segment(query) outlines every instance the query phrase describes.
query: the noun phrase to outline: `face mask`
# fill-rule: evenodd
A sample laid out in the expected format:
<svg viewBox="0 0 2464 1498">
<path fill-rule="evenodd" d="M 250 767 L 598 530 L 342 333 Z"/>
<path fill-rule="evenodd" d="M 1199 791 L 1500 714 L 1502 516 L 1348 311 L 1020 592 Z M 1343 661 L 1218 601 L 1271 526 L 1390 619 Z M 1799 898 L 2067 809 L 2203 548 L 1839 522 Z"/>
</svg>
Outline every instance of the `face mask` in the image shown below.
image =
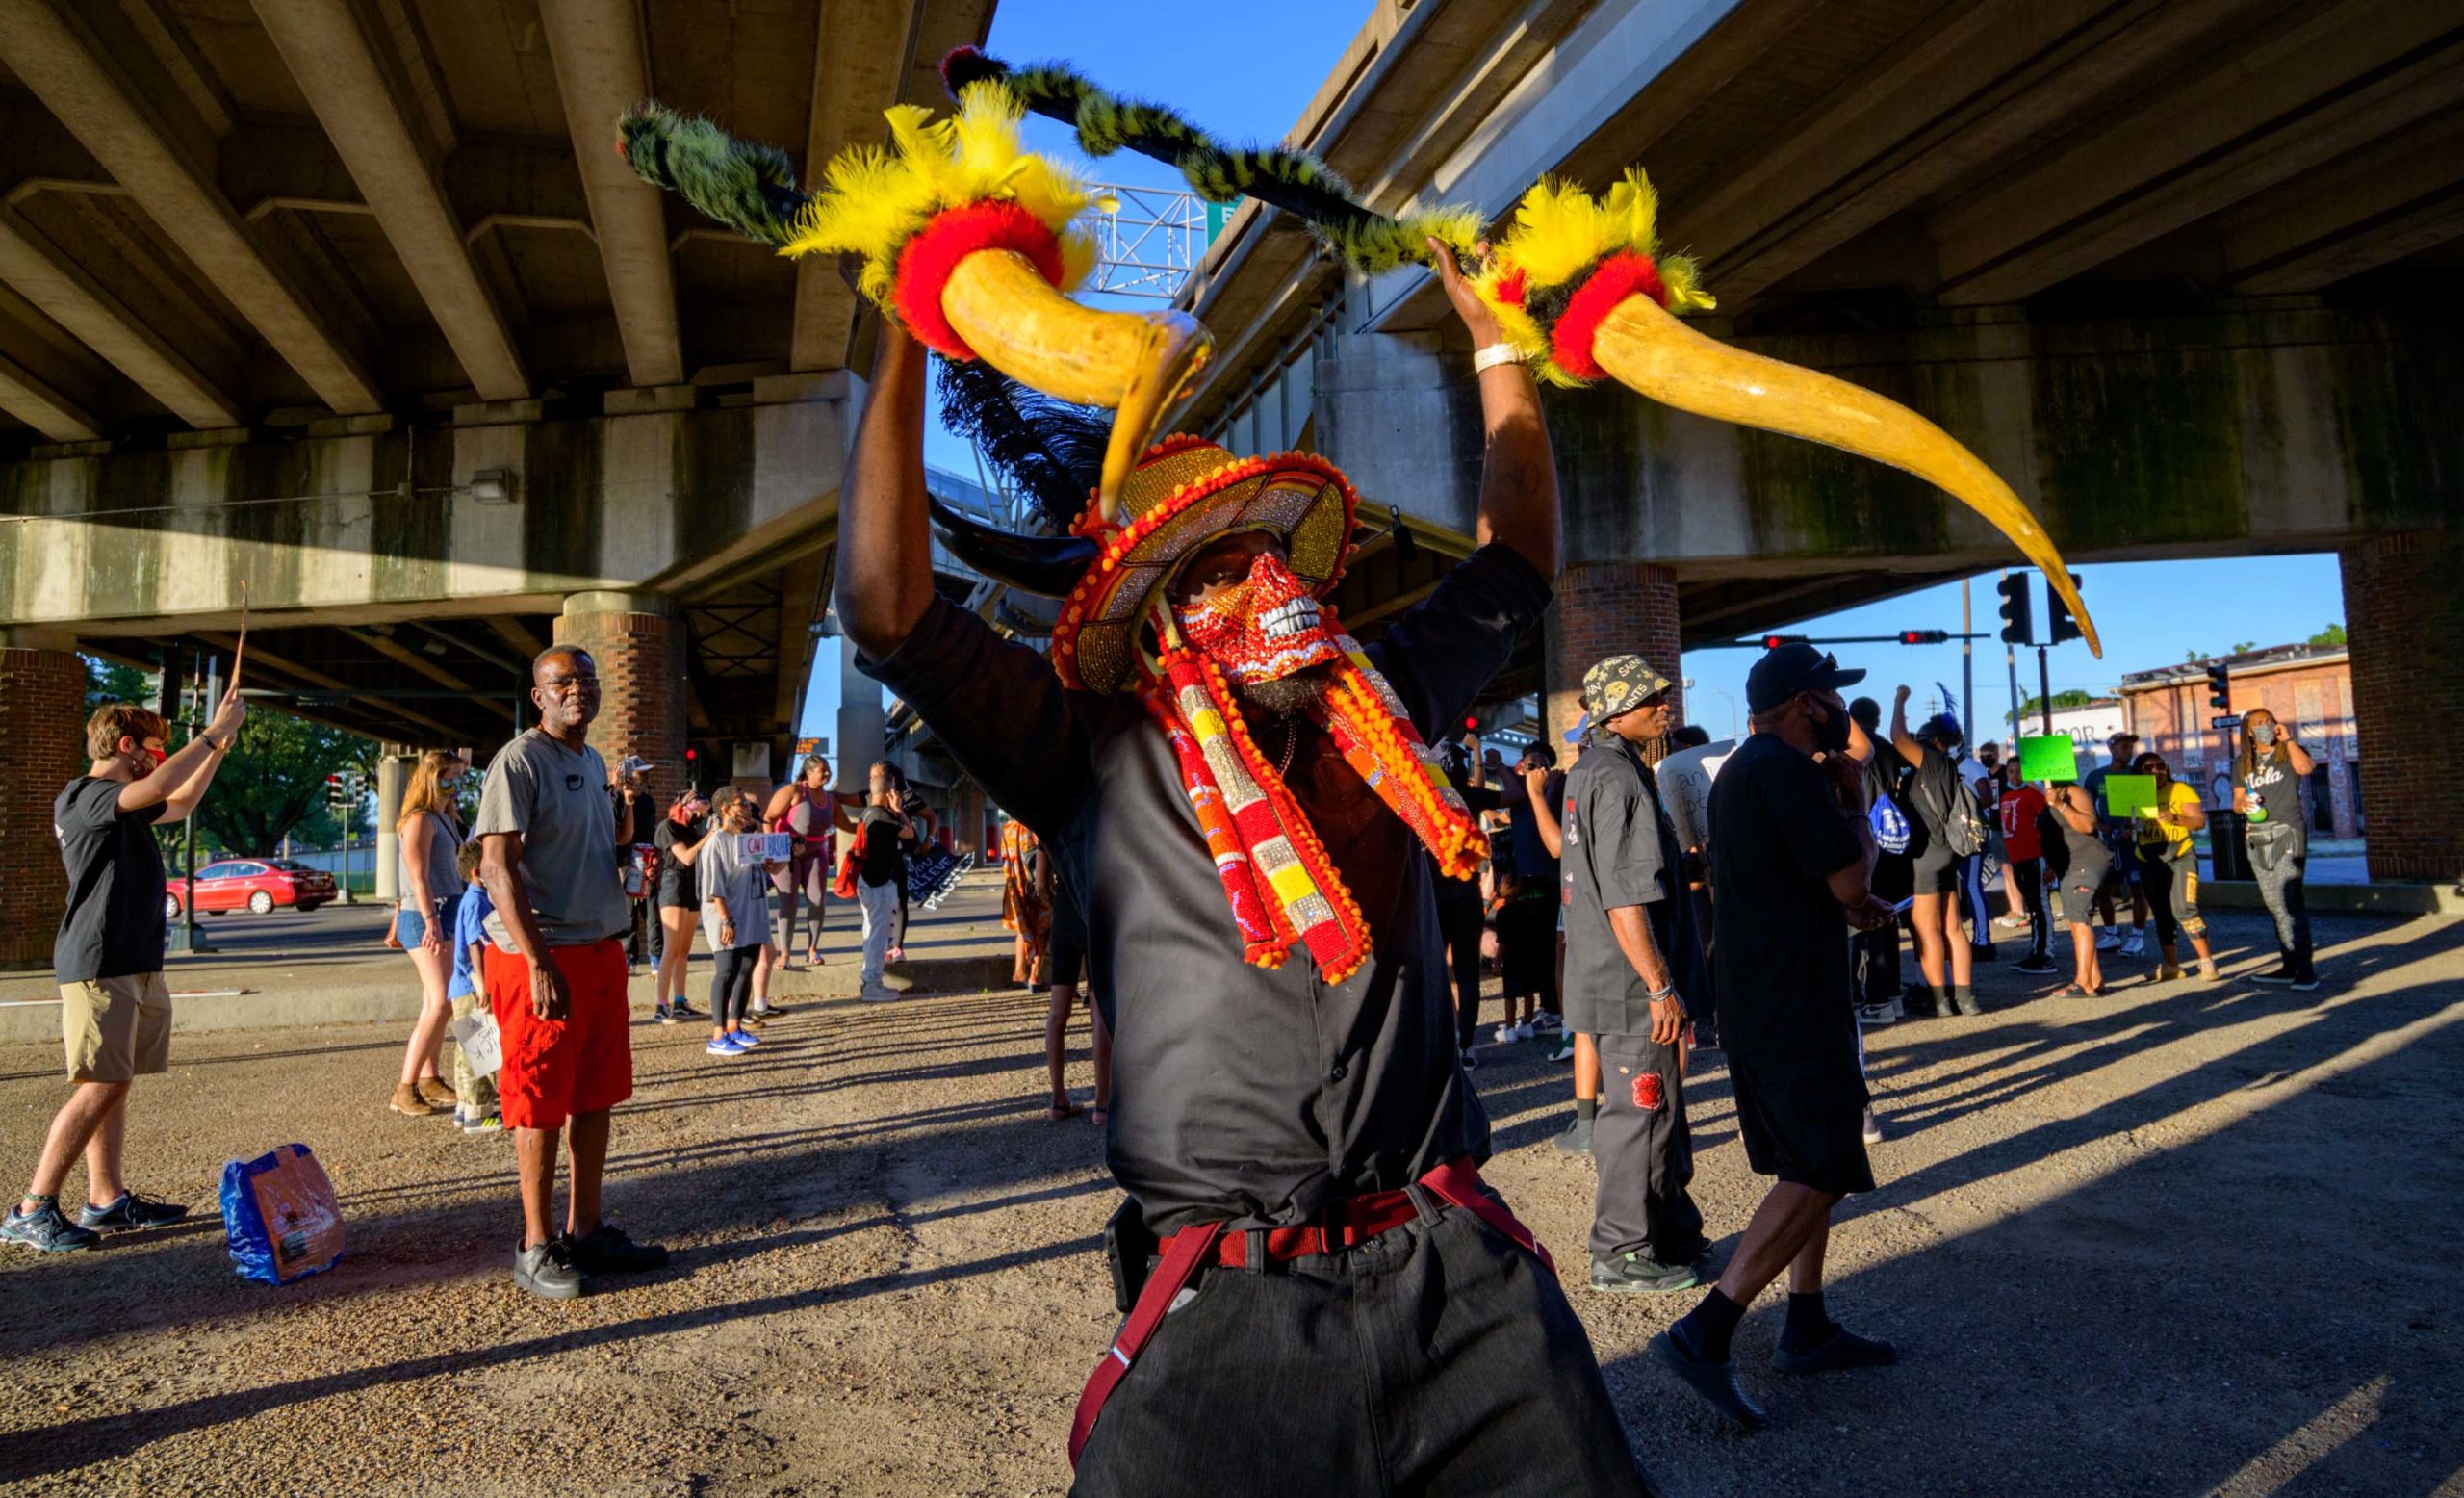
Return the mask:
<svg viewBox="0 0 2464 1498">
<path fill-rule="evenodd" d="M 1850 742 L 1848 720 L 1844 715 L 1825 707 L 1823 718 L 1815 719 L 1809 715 L 1817 748 L 1828 753 L 1837 754 L 1846 752 Z"/>
<path fill-rule="evenodd" d="M 1309 589 L 1273 553 L 1259 554 L 1245 581 L 1201 605 L 1175 607 L 1175 616 L 1189 644 L 1214 661 L 1233 684 L 1249 684 L 1277 681 L 1337 658 L 1340 652 Z"/>
<path fill-rule="evenodd" d="M 2270 747 L 2274 743 L 2277 736 L 2276 726 L 2272 723 L 2254 724 L 2251 729 L 2251 737 L 2256 744 L 2262 747 Z"/>
</svg>

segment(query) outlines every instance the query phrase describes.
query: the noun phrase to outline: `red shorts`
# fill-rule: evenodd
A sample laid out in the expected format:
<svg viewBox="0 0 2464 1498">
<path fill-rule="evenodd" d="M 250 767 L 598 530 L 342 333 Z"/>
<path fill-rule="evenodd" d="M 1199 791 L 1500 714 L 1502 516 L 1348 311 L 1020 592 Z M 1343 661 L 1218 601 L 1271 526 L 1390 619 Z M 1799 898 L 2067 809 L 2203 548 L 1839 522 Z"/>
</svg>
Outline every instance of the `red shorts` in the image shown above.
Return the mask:
<svg viewBox="0 0 2464 1498">
<path fill-rule="evenodd" d="M 483 944 L 485 989 L 500 1030 L 502 1067 L 497 1078 L 503 1124 L 514 1128 L 558 1129 L 574 1115 L 603 1111 L 629 1098 L 632 1088 L 627 961 L 621 942 L 612 938 L 583 945 L 550 948 L 549 956 L 567 982 L 572 1003 L 563 1021 L 538 1020 L 532 1007 L 530 964 L 525 957 Z"/>
</svg>

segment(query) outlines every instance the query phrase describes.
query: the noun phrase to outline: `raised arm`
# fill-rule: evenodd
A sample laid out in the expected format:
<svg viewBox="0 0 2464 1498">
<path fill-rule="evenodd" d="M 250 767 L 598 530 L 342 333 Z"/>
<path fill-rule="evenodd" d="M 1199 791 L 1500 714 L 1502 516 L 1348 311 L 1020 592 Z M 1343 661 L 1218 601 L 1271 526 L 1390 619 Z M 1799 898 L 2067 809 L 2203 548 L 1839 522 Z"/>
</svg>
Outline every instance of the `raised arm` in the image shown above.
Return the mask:
<svg viewBox="0 0 2464 1498">
<path fill-rule="evenodd" d="M 884 320 L 870 388 L 859 429 L 852 471 L 841 499 L 836 603 L 841 624 L 862 652 L 878 661 L 898 648 L 920 622 L 934 595 L 922 450 L 927 350 L 891 321 Z"/>
<path fill-rule="evenodd" d="M 1909 731 L 1907 723 L 1907 706 L 1912 690 L 1904 684 L 1897 688 L 1894 699 L 1890 730 L 1892 748 L 1912 766 L 1922 766 L 1922 747 Z"/>
<path fill-rule="evenodd" d="M 198 806 L 236 738 L 247 709 L 236 689 L 227 693 L 214 719 L 189 743 L 167 757 L 152 773 L 122 786 L 116 798 L 118 811 L 131 812 L 160 805 L 165 808 L 157 825 L 181 822 Z"/>
<path fill-rule="evenodd" d="M 1559 492 L 1553 452 L 1541 412 L 1535 379 L 1519 360 L 1508 359 L 1477 374 L 1484 426 L 1485 453 L 1476 538 L 1480 544 L 1501 543 L 1521 555 L 1546 578 L 1554 579 L 1559 569 Z M 1462 276 L 1450 247 L 1433 238 L 1429 242 L 1443 288 L 1469 333 L 1476 351 L 1503 343 L 1503 331 Z"/>
<path fill-rule="evenodd" d="M 1551 771 L 1544 767 L 1536 765 L 1525 773 L 1525 782 L 1536 831 L 1552 857 L 1562 858 L 1562 827 L 1558 816 L 1551 810 L 1545 793 Z"/>
</svg>

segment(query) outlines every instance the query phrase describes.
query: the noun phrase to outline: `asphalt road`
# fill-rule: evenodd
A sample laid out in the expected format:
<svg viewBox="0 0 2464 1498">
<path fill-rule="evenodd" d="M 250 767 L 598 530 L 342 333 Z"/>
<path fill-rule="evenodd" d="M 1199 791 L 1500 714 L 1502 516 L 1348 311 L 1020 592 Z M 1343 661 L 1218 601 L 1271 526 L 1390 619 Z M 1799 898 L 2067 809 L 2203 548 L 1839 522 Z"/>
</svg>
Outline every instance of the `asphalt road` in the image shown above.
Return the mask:
<svg viewBox="0 0 2464 1498">
<path fill-rule="evenodd" d="M 636 1096 L 618 1114 L 608 1208 L 622 1224 L 677 1251 L 671 1268 L 577 1303 L 537 1303 L 507 1282 L 515 1228 L 509 1143 L 383 1111 L 401 1036 L 375 1025 L 181 1036 L 171 1073 L 137 1089 L 128 1138 L 139 1188 L 198 1203 L 207 1221 L 60 1259 L 0 1254 L 0 1484 L 21 1492 L 1059 1494 L 1069 1483 L 1063 1439 L 1079 1386 L 1115 1327 L 1096 1234 L 1115 1202 L 1094 1129 L 1043 1117 L 1040 999 L 1014 993 L 886 1004 L 801 1003 L 754 1057 L 717 1061 L 688 1027 L 635 1027 Z M 1983 970 L 1984 1019 L 1913 1021 L 1868 1033 L 1869 1068 L 1889 1137 L 1875 1152 L 1881 1189 L 1843 1209 L 1830 1248 L 1832 1310 L 1902 1347 L 1902 1366 L 1791 1383 L 1763 1367 L 1782 1313 L 1776 1293 L 1758 1303 L 1738 1337 L 1744 1376 L 1781 1422 L 1759 1437 L 1732 1437 L 1642 1357 L 1646 1341 L 1697 1298 L 1603 1299 L 1580 1285 L 1594 1169 L 1549 1147 L 1565 1114 L 1566 1077 L 1537 1044 L 1484 1046 L 1475 1078 L 1497 1128 L 1490 1177 L 1556 1253 L 1639 1457 L 1671 1498 L 1721 1495 L 2464 1495 L 2464 1373 L 2454 1245 L 2464 1234 L 2464 921 L 2323 920 L 2324 989 L 2304 995 L 2246 981 L 2272 956 L 2255 917 L 2219 917 L 2227 982 L 2149 984 L 2147 964 L 2115 961 L 2112 997 L 2057 1003 L 2002 966 Z M 334 1273 L 276 1290 L 233 1278 L 210 1203 L 222 1160 L 297 1139 L 317 1149 L 341 1191 L 350 1245 Z M 1763 1188 L 1745 1169 L 1718 1055 L 1701 1054 L 1689 1090 L 1700 1204 L 1727 1249 Z M 0 1046 L 0 1176 L 22 1178 L 62 1090 L 56 1047 Z M 1082 1020 L 1071 1065 L 1080 1097 L 1088 1086 Z M 1294 1495 L 1289 1459 L 1270 1462 L 1276 1494 Z"/>
</svg>

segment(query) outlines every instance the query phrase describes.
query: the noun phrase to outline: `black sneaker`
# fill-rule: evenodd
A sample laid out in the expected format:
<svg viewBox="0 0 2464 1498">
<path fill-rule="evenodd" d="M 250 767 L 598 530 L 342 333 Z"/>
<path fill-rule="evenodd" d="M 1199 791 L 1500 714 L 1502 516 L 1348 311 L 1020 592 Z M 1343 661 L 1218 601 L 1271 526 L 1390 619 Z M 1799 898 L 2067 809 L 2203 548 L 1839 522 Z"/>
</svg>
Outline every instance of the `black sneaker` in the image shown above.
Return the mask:
<svg viewBox="0 0 2464 1498">
<path fill-rule="evenodd" d="M 1624 1294 L 1667 1293 L 1695 1288 L 1703 1281 L 1693 1264 L 1665 1264 L 1636 1253 L 1627 1253 L 1611 1259 L 1593 1259 L 1590 1285 L 1596 1291 Z"/>
<path fill-rule="evenodd" d="M 1553 1146 L 1558 1151 L 1574 1155 L 1588 1156 L 1593 1154 L 1593 1138 L 1591 1122 L 1578 1117 L 1553 1139 Z"/>
<path fill-rule="evenodd" d="M 42 1252 L 61 1253 L 92 1249 L 100 1240 L 100 1233 L 71 1224 L 54 1203 L 47 1202 L 31 1214 L 22 1214 L 13 1207 L 0 1221 L 0 1240 L 18 1242 Z"/>
<path fill-rule="evenodd" d="M 1702 1360 L 1665 1330 L 1655 1335 L 1648 1347 L 1652 1356 L 1743 1431 L 1751 1433 L 1768 1427 L 1768 1414 L 1746 1394 L 1737 1381 L 1732 1360 L 1714 1363 Z"/>
<path fill-rule="evenodd" d="M 561 1236 L 533 1247 L 517 1249 L 512 1276 L 517 1286 L 544 1299 L 577 1299 L 584 1294 L 589 1282 L 576 1264 L 567 1239 Z"/>
<path fill-rule="evenodd" d="M 574 1262 L 587 1274 L 621 1274 L 659 1269 L 669 1262 L 669 1252 L 662 1246 L 634 1243 L 623 1229 L 603 1222 L 585 1236 L 564 1238 Z"/>
<path fill-rule="evenodd" d="M 1895 1347 L 1887 1341 L 1863 1337 L 1835 1323 L 1830 1336 L 1816 1347 L 1794 1353 L 1782 1346 L 1775 1348 L 1771 1365 L 1781 1373 L 1804 1375 L 1845 1369 L 1894 1365 L 1898 1361 Z"/>
<path fill-rule="evenodd" d="M 2015 970 L 2034 974 L 2053 973 L 2059 970 L 2056 965 L 2049 957 L 2040 958 L 2032 956 L 2015 965 Z"/>
<path fill-rule="evenodd" d="M 187 1205 L 150 1201 L 127 1190 L 110 1205 L 98 1208 L 89 1204 L 81 1207 L 78 1224 L 85 1228 L 106 1233 L 112 1233 L 162 1227 L 185 1220 L 190 1209 Z"/>
<path fill-rule="evenodd" d="M 2290 986 L 2297 992 L 2311 992 L 2320 988 L 2320 981 L 2314 972 L 2304 971 L 2291 979 Z"/>
<path fill-rule="evenodd" d="M 707 1018 L 706 1014 L 694 1009 L 680 999 L 671 1005 L 671 1013 L 676 1020 L 680 1021 Z"/>
<path fill-rule="evenodd" d="M 2289 966 L 2282 966 L 2273 971 L 2252 975 L 2250 981 L 2261 984 L 2275 986 L 2293 986 L 2298 982 L 2297 973 Z"/>
<path fill-rule="evenodd" d="M 1477 1057 L 1476 1052 L 1468 1047 L 1460 1049 L 1459 1054 L 1462 1070 L 1468 1073 L 1477 1069 Z"/>
<path fill-rule="evenodd" d="M 752 1008 L 749 1013 L 755 1018 L 768 1019 L 782 1017 L 790 1012 L 787 1007 L 773 1000 L 764 1005 Z"/>
</svg>

